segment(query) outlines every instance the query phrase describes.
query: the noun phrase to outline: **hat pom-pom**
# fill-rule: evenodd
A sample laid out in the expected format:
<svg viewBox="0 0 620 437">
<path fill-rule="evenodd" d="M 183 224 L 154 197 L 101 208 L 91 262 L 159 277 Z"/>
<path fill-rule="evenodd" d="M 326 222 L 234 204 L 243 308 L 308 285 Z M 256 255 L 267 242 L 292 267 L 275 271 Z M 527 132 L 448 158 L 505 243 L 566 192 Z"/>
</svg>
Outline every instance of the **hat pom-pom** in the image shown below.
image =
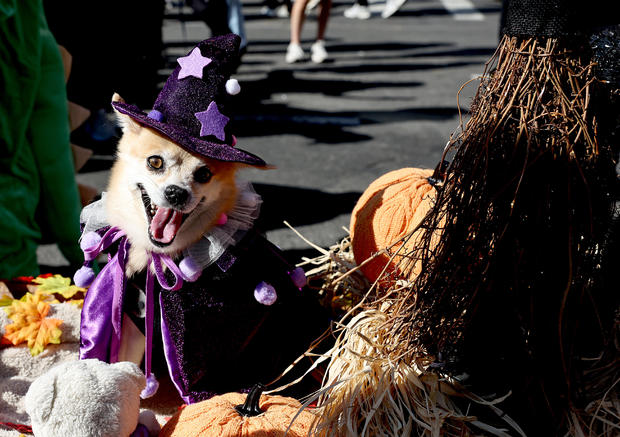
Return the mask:
<svg viewBox="0 0 620 437">
<path fill-rule="evenodd" d="M 238 95 L 241 90 L 241 88 L 237 79 L 229 79 L 226 83 L 225 85 L 227 93 L 231 95 Z"/>
<path fill-rule="evenodd" d="M 96 275 L 92 267 L 88 265 L 85 265 L 78 269 L 75 273 L 73 277 L 74 283 L 79 287 L 88 287 L 93 281 Z"/>
<path fill-rule="evenodd" d="M 149 374 L 147 378 L 146 379 L 146 385 L 145 387 L 142 391 L 140 395 L 141 398 L 144 399 L 151 397 L 157 392 L 159 385 L 159 383 L 153 374 Z"/>
<path fill-rule="evenodd" d="M 255 289 L 254 294 L 255 299 L 261 304 L 269 306 L 276 302 L 277 298 L 277 294 L 275 288 L 271 285 L 263 281 L 258 284 Z"/>
<path fill-rule="evenodd" d="M 179 264 L 179 268 L 184 276 L 184 279 L 190 282 L 194 282 L 201 276 L 202 270 L 193 258 L 189 257 L 184 257 Z"/>
<path fill-rule="evenodd" d="M 158 110 L 153 109 L 147 114 L 147 118 L 148 117 L 159 122 L 163 122 L 165 117 L 164 117 L 163 113 Z"/>
<path fill-rule="evenodd" d="M 303 288 L 307 283 L 307 279 L 304 271 L 301 267 L 297 267 L 289 273 L 289 275 L 291 279 L 295 286 L 299 288 Z"/>
<path fill-rule="evenodd" d="M 80 240 L 80 248 L 84 251 L 91 249 L 97 246 L 101 242 L 102 238 L 97 232 L 91 231 L 84 234 Z"/>
</svg>

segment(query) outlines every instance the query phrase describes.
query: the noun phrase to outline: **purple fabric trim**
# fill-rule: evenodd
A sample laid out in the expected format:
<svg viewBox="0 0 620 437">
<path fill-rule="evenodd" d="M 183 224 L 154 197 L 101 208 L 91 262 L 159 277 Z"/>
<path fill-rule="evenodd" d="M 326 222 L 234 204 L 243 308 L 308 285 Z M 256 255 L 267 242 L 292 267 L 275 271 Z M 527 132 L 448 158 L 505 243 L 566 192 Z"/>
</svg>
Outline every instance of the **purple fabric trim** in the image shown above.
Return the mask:
<svg viewBox="0 0 620 437">
<path fill-rule="evenodd" d="M 216 262 L 216 264 L 224 273 L 232 267 L 236 260 L 237 259 L 230 251 L 226 250 L 220 257 Z"/>
<path fill-rule="evenodd" d="M 145 319 L 145 355 L 144 359 L 145 365 L 145 373 L 147 380 L 151 376 L 152 358 L 153 327 L 154 317 L 154 278 L 149 267 L 147 267 L 146 284 L 145 289 L 146 299 L 145 306 L 146 304 Z M 146 398 L 146 393 L 145 396 L 141 395 L 141 397 Z"/>
<path fill-rule="evenodd" d="M 175 291 L 179 289 L 183 285 L 184 274 L 172 260 L 169 256 L 155 253 L 151 253 L 151 261 L 153 265 L 157 279 L 163 289 Z M 174 277 L 174 282 L 171 286 L 167 283 L 167 279 L 161 265 L 162 261 L 171 271 Z"/>
<path fill-rule="evenodd" d="M 119 239 L 125 236 L 125 233 L 118 228 L 114 227 L 108 229 L 105 234 L 101 237 L 97 244 L 87 247 L 83 249 L 85 261 L 91 261 L 95 259 L 101 252 L 107 248 L 113 243 Z"/>
<path fill-rule="evenodd" d="M 160 313 L 161 321 L 161 331 L 164 354 L 168 368 L 170 377 L 183 401 L 189 404 L 192 400 L 184 386 L 179 365 L 177 352 L 170 334 L 167 321 L 163 312 L 163 306 L 162 295 L 160 294 L 159 299 L 161 315 Z"/>
<path fill-rule="evenodd" d="M 154 278 L 156 277 L 161 287 L 167 290 L 176 291 L 183 285 L 183 274 L 177 266 L 168 255 L 151 253 L 151 260 L 149 264 L 152 264 L 155 271 L 155 277 L 149 266 L 147 267 L 146 284 L 146 303 L 145 326 L 145 374 L 147 381 L 155 379 L 151 372 L 152 364 L 152 349 L 153 335 L 154 313 Z M 174 277 L 174 282 L 171 286 L 167 283 L 167 279 L 161 265 L 162 261 L 170 270 Z M 155 390 L 151 392 L 143 391 L 143 398 L 152 396 L 156 390 L 155 386 Z"/>
<path fill-rule="evenodd" d="M 129 243 L 124 237 L 119 244 L 119 249 L 97 276 L 86 294 L 81 315 L 80 335 L 81 339 L 80 346 L 80 359 L 94 358 L 108 362 L 115 362 L 118 358 L 118 349 L 120 342 L 122 307 L 122 303 L 125 287 L 125 268 Z M 99 245 L 100 251 L 105 249 L 112 243 L 125 235 L 119 228 L 110 228 L 101 240 L 108 243 Z"/>
</svg>

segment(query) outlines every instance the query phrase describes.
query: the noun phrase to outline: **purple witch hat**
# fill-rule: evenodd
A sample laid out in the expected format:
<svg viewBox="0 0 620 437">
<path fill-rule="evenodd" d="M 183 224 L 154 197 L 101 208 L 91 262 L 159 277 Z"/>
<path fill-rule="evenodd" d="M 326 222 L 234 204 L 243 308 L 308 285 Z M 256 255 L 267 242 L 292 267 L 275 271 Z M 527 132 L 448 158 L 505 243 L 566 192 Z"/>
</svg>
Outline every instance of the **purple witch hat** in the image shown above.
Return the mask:
<svg viewBox="0 0 620 437">
<path fill-rule="evenodd" d="M 262 159 L 250 153 L 234 147 L 236 141 L 228 128 L 230 118 L 222 113 L 227 94 L 236 94 L 239 90 L 238 83 L 233 79 L 229 79 L 237 61 L 240 39 L 236 34 L 229 34 L 202 41 L 185 56 L 178 59 L 178 65 L 167 80 L 153 106 L 153 110 L 146 114 L 135 106 L 120 102 L 112 102 L 113 107 L 118 111 L 129 116 L 142 125 L 155 129 L 188 151 L 205 157 L 228 162 L 238 162 L 261 167 L 267 165 Z"/>
</svg>

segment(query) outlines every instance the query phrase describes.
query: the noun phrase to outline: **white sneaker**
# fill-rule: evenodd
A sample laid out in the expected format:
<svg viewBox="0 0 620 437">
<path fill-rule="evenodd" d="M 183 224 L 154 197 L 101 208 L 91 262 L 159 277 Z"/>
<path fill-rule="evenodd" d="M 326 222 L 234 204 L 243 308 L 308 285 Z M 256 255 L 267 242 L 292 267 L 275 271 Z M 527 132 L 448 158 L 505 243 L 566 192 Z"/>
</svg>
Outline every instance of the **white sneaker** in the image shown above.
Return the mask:
<svg viewBox="0 0 620 437">
<path fill-rule="evenodd" d="M 327 50 L 326 52 L 324 41 L 322 40 L 318 40 L 312 44 L 311 49 L 311 58 L 312 62 L 317 63 L 321 63 L 325 61 L 328 57 Z"/>
<path fill-rule="evenodd" d="M 407 0 L 387 0 L 384 8 L 381 14 L 383 18 L 388 18 L 390 17 L 399 10 L 406 1 Z"/>
<path fill-rule="evenodd" d="M 305 53 L 299 44 L 293 43 L 289 43 L 286 54 L 285 59 L 287 63 L 294 63 L 302 60 L 306 57 Z"/>
<path fill-rule="evenodd" d="M 369 9 L 367 6 L 363 6 L 355 3 L 350 7 L 344 10 L 344 16 L 347 18 L 364 20 L 370 18 L 371 14 Z"/>
<path fill-rule="evenodd" d="M 289 17 L 289 12 L 287 6 L 283 4 L 276 8 L 275 13 L 275 15 L 279 18 L 284 18 Z"/>
</svg>

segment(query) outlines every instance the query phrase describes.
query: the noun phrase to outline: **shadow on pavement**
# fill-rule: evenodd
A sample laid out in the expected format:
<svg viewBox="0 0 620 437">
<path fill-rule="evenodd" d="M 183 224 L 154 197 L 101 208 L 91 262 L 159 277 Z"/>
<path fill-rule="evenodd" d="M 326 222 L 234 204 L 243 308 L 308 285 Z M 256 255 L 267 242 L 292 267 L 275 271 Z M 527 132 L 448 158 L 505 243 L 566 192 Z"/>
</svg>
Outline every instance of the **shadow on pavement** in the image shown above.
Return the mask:
<svg viewBox="0 0 620 437">
<path fill-rule="evenodd" d="M 295 226 L 300 226 L 324 222 L 343 214 L 350 214 L 362 192 L 349 192 L 333 194 L 318 190 L 295 187 L 254 183 L 254 187 L 264 200 L 261 209 L 261 215 L 257 223 L 260 229 L 266 231 L 285 227 L 284 220 Z"/>
</svg>

